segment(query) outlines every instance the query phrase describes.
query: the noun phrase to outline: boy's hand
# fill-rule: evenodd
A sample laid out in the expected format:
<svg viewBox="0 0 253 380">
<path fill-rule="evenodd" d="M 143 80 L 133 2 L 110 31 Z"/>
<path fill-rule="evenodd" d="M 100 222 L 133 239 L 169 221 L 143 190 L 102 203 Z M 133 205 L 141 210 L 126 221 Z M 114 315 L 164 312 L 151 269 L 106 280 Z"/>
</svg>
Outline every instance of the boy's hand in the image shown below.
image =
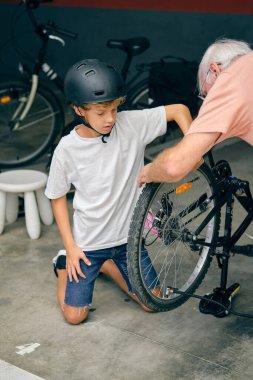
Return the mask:
<svg viewBox="0 0 253 380">
<path fill-rule="evenodd" d="M 69 250 L 67 251 L 66 262 L 66 269 L 68 273 L 69 278 L 72 283 L 73 279 L 79 284 L 79 280 L 77 274 L 82 278 L 86 278 L 86 277 L 81 270 L 80 265 L 80 260 L 83 260 L 86 264 L 90 266 L 91 264 L 90 262 L 83 252 L 78 246 L 74 246 Z"/>
</svg>

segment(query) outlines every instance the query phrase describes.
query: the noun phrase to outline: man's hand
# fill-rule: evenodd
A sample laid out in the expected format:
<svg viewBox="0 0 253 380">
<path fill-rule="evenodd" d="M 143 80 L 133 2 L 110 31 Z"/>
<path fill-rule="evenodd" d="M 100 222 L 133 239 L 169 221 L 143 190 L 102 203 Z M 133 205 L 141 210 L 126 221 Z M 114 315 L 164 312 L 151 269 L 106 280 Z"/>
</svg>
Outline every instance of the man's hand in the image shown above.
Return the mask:
<svg viewBox="0 0 253 380">
<path fill-rule="evenodd" d="M 83 260 L 89 267 L 91 264 L 90 262 L 83 252 L 79 247 L 75 245 L 75 246 L 71 247 L 71 249 L 67 250 L 66 263 L 66 269 L 68 273 L 69 278 L 72 283 L 73 279 L 78 283 L 79 283 L 78 277 L 77 274 L 82 278 L 86 278 L 86 277 L 81 270 L 80 265 L 80 260 Z"/>
<path fill-rule="evenodd" d="M 153 164 L 151 163 L 144 166 L 144 167 L 140 173 L 138 179 L 138 186 L 141 187 L 146 183 L 148 183 L 152 181 L 150 180 L 148 175 L 150 167 Z"/>
</svg>

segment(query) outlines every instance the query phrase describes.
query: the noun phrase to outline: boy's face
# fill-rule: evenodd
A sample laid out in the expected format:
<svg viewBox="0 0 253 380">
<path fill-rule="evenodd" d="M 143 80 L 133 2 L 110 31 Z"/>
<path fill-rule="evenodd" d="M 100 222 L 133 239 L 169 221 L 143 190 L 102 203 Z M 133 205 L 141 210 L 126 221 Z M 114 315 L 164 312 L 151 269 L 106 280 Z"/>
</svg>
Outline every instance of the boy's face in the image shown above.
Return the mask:
<svg viewBox="0 0 253 380">
<path fill-rule="evenodd" d="M 109 105 L 90 104 L 86 110 L 81 107 L 75 107 L 75 112 L 85 119 L 85 121 L 89 123 L 96 131 L 94 131 L 94 135 L 106 134 L 110 132 L 114 125 L 116 120 L 118 104 L 118 100 Z"/>
</svg>

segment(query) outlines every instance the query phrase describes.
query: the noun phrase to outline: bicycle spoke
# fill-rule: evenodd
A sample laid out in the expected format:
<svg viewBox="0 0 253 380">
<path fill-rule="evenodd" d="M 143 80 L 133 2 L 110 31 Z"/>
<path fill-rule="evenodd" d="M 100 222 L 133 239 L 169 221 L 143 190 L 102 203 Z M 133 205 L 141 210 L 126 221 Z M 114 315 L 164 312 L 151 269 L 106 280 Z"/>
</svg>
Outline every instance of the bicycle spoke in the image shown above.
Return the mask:
<svg viewBox="0 0 253 380">
<path fill-rule="evenodd" d="M 33 124 L 37 124 L 43 121 L 55 116 L 55 115 L 59 113 L 59 111 L 49 114 L 46 116 L 38 119 L 37 117 L 36 120 L 36 121 L 28 123 L 29 124 L 22 125 L 22 126 L 18 128 L 18 130 L 22 130 L 26 128 L 35 125 Z"/>
<path fill-rule="evenodd" d="M 0 99 L 4 99 L 6 93 L 6 102 L 0 102 L 0 165 L 4 168 L 21 166 L 26 163 L 31 162 L 46 151 L 54 140 L 57 134 L 63 127 L 63 115 L 61 109 L 51 93 L 44 89 L 38 88 L 33 102 L 30 109 L 22 122 L 18 120 L 18 115 L 21 115 L 23 109 L 26 104 L 27 95 L 29 92 L 30 87 L 22 83 L 12 83 L 0 86 Z"/>
</svg>

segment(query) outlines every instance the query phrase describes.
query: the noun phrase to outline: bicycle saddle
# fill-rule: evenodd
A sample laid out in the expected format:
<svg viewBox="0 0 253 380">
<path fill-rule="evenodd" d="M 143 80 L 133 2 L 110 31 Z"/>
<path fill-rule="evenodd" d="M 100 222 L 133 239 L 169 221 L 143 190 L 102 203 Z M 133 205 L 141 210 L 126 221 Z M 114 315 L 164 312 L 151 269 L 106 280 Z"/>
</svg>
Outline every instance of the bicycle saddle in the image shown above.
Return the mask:
<svg viewBox="0 0 253 380">
<path fill-rule="evenodd" d="M 113 48 L 120 49 L 124 51 L 128 54 L 132 56 L 140 54 L 149 48 L 150 44 L 150 42 L 147 38 L 143 37 L 137 37 L 128 39 L 120 40 L 109 40 L 107 41 L 107 45 L 108 47 Z"/>
</svg>

